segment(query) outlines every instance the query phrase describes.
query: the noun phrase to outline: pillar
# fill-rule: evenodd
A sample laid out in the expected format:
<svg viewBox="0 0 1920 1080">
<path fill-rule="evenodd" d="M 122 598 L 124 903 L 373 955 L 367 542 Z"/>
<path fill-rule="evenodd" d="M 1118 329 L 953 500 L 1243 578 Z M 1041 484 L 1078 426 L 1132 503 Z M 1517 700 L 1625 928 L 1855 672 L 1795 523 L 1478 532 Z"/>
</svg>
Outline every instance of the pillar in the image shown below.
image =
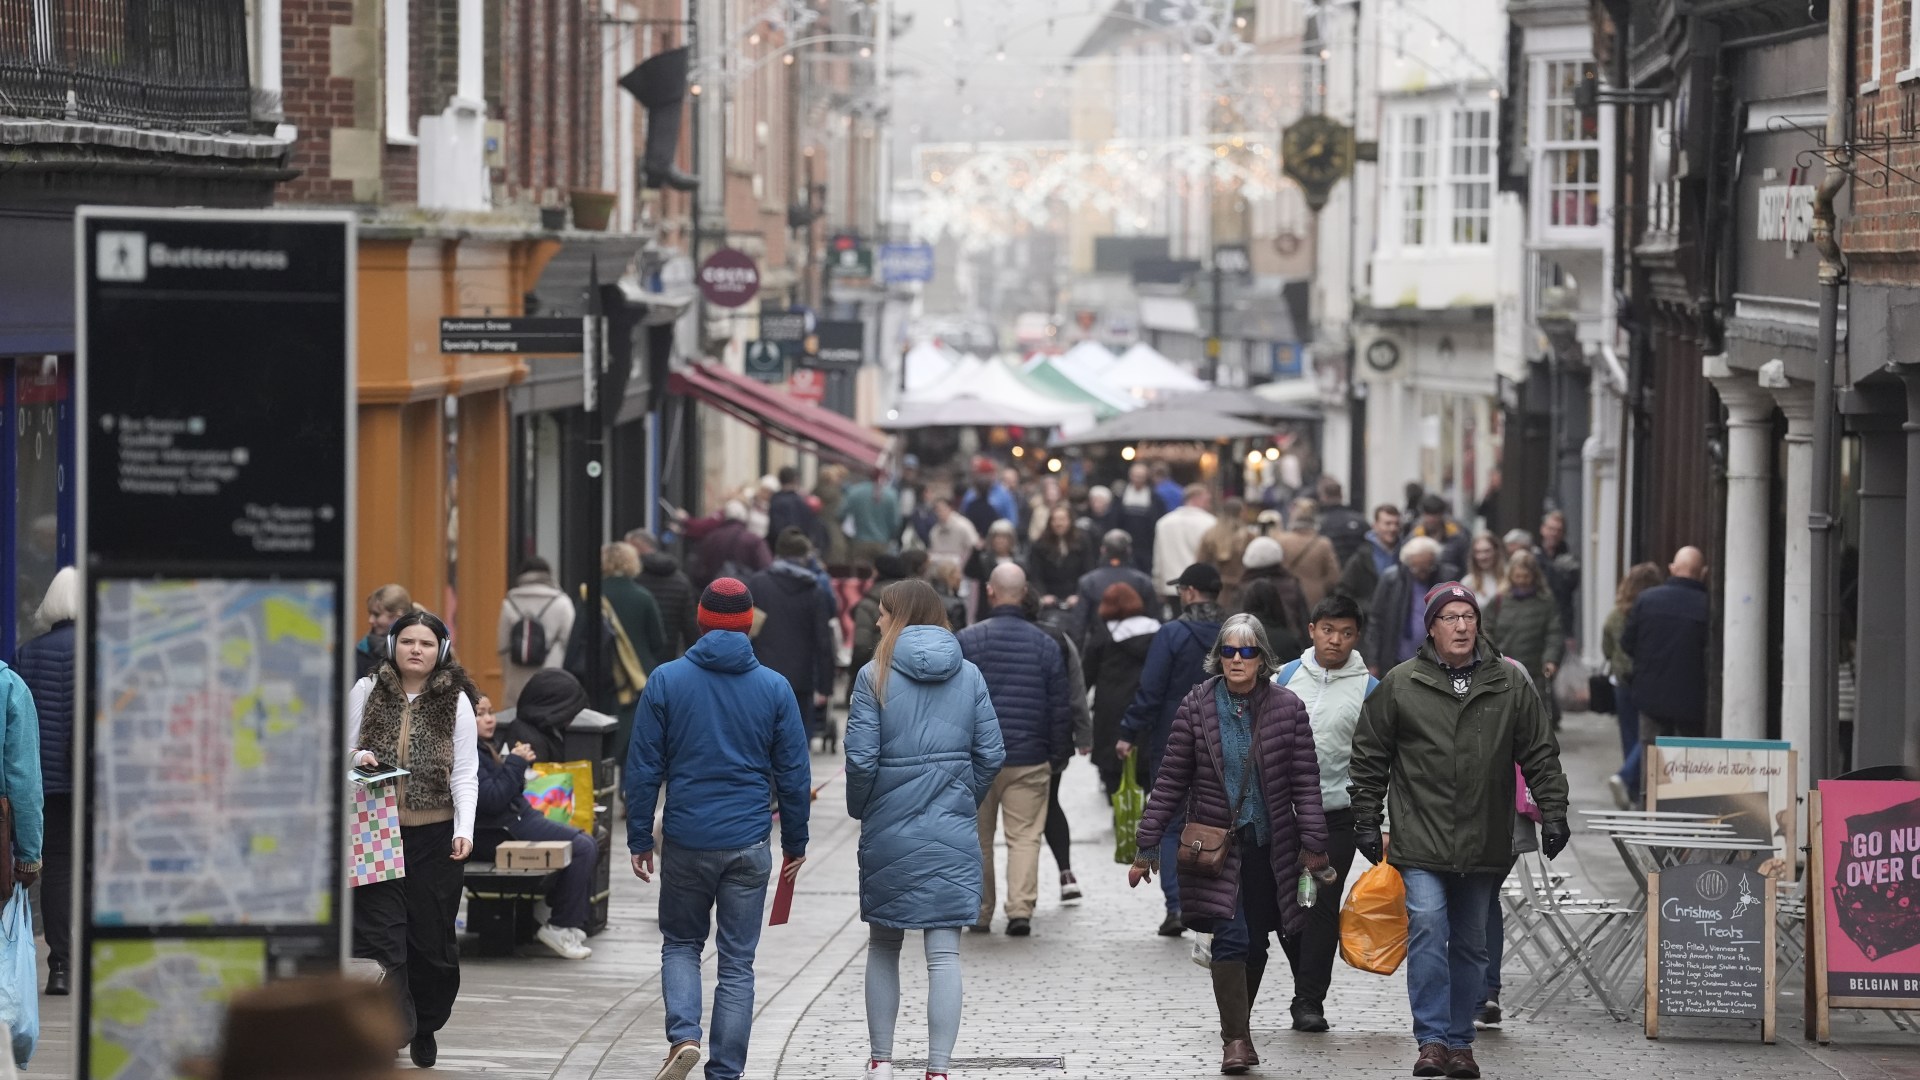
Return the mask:
<svg viewBox="0 0 1920 1080">
<path fill-rule="evenodd" d="M 1909 704 L 1920 703 L 1920 594 L 1920 543 L 1920 497 L 1906 498 L 1903 535 L 1905 548 L 1904 606 L 1905 645 L 1904 649 L 1905 699 Z M 1905 384 L 1907 400 L 1907 419 L 1902 429 L 1906 446 L 1906 473 L 1909 481 L 1920 477 L 1920 365 L 1896 364 L 1895 369 Z M 1910 707 L 1905 714 L 1905 754 L 1909 767 L 1920 763 L 1920 719 Z"/>
<path fill-rule="evenodd" d="M 1864 586 L 1857 591 L 1857 626 L 1855 661 L 1856 701 L 1852 761 L 1856 767 L 1900 761 L 1905 748 L 1905 669 L 1906 487 L 1908 472 L 1906 438 L 1896 426 L 1860 430 L 1862 469 L 1858 495 L 1860 545 L 1858 579 Z"/>
<path fill-rule="evenodd" d="M 1813 393 L 1810 384 L 1793 382 L 1786 376 L 1783 361 L 1775 359 L 1762 366 L 1758 383 L 1768 391 L 1788 421 L 1785 496 L 1783 595 L 1780 622 L 1782 629 L 1782 659 L 1781 738 L 1790 742 L 1799 755 L 1801 784 L 1809 774 L 1809 755 L 1811 748 L 1811 696 L 1816 682 L 1810 659 L 1813 621 L 1811 610 L 1811 532 L 1808 526 L 1812 469 Z M 1822 681 L 1836 677 L 1834 672 L 1819 672 Z"/>
<path fill-rule="evenodd" d="M 497 648 L 498 617 L 512 571 L 508 563 L 509 447 L 511 424 L 506 390 L 490 390 L 462 396 L 460 403 L 458 515 L 459 521 L 457 633 L 466 646 L 460 651 L 463 664 L 482 689 L 498 698 L 503 684 L 502 660 Z"/>
<path fill-rule="evenodd" d="M 1728 424 L 1725 565 L 1718 569 L 1724 584 L 1722 639 L 1722 736 L 1729 738 L 1759 739 L 1766 736 L 1769 536 L 1768 508 L 1771 473 L 1771 414 L 1775 401 L 1749 374 L 1731 369 L 1723 354 L 1703 359 L 1703 374 L 1712 382 L 1728 412 Z"/>
</svg>

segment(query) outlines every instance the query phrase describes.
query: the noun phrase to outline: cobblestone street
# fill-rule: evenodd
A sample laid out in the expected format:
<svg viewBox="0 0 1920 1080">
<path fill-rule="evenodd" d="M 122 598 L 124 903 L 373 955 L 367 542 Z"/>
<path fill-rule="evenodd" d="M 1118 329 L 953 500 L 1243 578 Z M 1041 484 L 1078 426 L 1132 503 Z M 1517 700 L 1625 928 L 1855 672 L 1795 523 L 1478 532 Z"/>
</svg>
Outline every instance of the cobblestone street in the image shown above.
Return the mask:
<svg viewBox="0 0 1920 1080">
<path fill-rule="evenodd" d="M 1153 934 L 1161 912 L 1158 889 L 1127 890 L 1123 870 L 1112 862 L 1111 822 L 1093 770 L 1078 762 L 1061 796 L 1075 825 L 1075 860 L 1086 899 L 1061 906 L 1049 856 L 1042 854 L 1042 895 L 1033 938 L 964 935 L 966 1005 L 954 1073 L 968 1080 L 1214 1076 L 1220 1054 L 1208 975 L 1190 961 L 1191 935 L 1172 941 Z M 621 868 L 616 872 L 612 927 L 593 941 L 594 957 L 574 964 L 533 951 L 517 959 L 464 961 L 463 988 L 451 1025 L 441 1035 L 440 1073 L 479 1080 L 573 1080 L 651 1078 L 664 1052 L 654 891 Z M 1920 1077 L 1920 1036 L 1898 1032 L 1882 1014 L 1836 1013 L 1831 1047 L 1810 1048 L 1801 1041 L 1798 980 L 1779 997 L 1779 1045 L 1761 1046 L 1756 1024 L 1668 1018 L 1658 1043 L 1643 1038 L 1638 1022 L 1616 1023 L 1589 999 L 1561 1000 L 1541 1019 L 1509 1019 L 1503 1030 L 1482 1033 L 1476 1048 L 1487 1077 L 1779 1078 L 1833 1075 L 1855 1080 Z M 817 756 L 812 849 L 788 925 L 764 931 L 757 970 L 757 1019 L 748 1074 L 760 1080 L 852 1080 L 862 1075 L 865 1041 L 863 982 L 866 931 L 857 913 L 856 825 L 846 818 L 837 757 Z M 1288 978 L 1278 951 L 1255 1015 L 1254 1035 L 1264 1061 L 1255 1075 L 1363 1078 L 1406 1076 L 1413 1056 L 1403 973 L 1383 979 L 1336 963 L 1327 1035 L 1299 1034 L 1287 1027 Z M 1610 717 L 1570 716 L 1562 739 L 1577 806 L 1600 806 L 1614 738 Z M 1574 844 L 1559 860 L 1591 894 L 1626 895 L 1631 887 L 1610 843 L 1577 827 Z M 917 943 L 903 953 L 903 999 L 896 1052 L 901 1060 L 925 1055 L 924 972 Z M 35 1074 L 63 1071 L 69 1054 L 64 1016 L 52 1011 Z"/>
</svg>

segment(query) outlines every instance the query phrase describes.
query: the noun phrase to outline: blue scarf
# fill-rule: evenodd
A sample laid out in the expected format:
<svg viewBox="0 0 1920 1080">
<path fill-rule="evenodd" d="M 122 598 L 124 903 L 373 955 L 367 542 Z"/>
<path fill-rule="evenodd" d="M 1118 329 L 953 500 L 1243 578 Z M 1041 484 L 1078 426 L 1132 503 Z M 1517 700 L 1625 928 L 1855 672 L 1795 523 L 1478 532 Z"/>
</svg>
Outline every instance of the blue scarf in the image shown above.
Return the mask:
<svg viewBox="0 0 1920 1080">
<path fill-rule="evenodd" d="M 1216 682 L 1215 696 L 1219 722 L 1224 774 L 1223 778 L 1229 812 L 1238 804 L 1241 808 L 1231 827 L 1235 832 L 1248 825 L 1253 826 L 1257 843 L 1263 847 L 1270 842 L 1270 825 L 1256 769 L 1252 768 L 1252 752 L 1251 697 L 1234 695 L 1228 690 L 1225 677 Z M 1241 804 L 1242 790 L 1250 781 L 1254 785 Z"/>
</svg>

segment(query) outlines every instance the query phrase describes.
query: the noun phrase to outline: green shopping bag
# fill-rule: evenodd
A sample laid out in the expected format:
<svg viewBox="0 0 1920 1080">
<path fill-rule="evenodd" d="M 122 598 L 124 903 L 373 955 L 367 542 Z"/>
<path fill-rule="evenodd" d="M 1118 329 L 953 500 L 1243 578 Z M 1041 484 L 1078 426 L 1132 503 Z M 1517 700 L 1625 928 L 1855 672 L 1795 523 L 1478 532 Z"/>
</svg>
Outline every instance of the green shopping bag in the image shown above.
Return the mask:
<svg viewBox="0 0 1920 1080">
<path fill-rule="evenodd" d="M 1136 779 L 1137 764 L 1131 757 L 1124 760 L 1120 785 L 1111 798 L 1113 809 L 1113 824 L 1116 844 L 1115 862 L 1131 865 L 1136 857 L 1136 834 L 1146 801 L 1146 793 Z"/>
</svg>

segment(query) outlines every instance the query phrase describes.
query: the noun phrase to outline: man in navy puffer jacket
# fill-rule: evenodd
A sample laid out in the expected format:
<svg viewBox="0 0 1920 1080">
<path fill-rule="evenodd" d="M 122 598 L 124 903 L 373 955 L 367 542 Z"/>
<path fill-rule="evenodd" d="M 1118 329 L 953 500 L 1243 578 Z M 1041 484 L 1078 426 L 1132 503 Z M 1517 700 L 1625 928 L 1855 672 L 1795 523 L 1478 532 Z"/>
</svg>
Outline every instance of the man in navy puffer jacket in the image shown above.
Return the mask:
<svg viewBox="0 0 1920 1080">
<path fill-rule="evenodd" d="M 979 810 L 979 835 L 985 874 L 977 930 L 988 930 L 996 897 L 993 852 L 997 821 L 1004 814 L 1007 835 L 1008 935 L 1027 936 L 1038 895 L 1038 861 L 1046 818 L 1052 763 L 1067 761 L 1073 755 L 1071 713 L 1066 669 L 1061 649 L 1047 634 L 1025 618 L 1022 607 L 1027 587 L 1025 571 L 1013 562 L 995 568 L 986 587 L 991 615 L 957 634 L 965 658 L 980 669 L 999 720 L 1006 760 Z"/>
</svg>

